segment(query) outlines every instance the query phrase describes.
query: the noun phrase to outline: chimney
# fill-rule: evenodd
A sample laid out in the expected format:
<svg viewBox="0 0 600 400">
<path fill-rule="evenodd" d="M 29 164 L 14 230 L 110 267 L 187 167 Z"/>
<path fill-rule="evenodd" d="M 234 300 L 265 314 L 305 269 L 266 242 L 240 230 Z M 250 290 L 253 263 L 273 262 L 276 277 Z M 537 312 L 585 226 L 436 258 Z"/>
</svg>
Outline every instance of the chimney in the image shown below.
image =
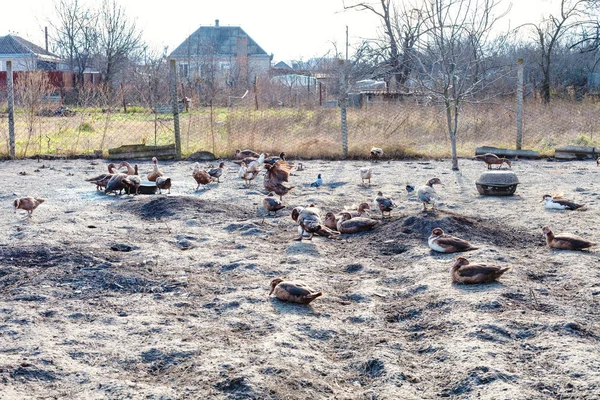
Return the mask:
<svg viewBox="0 0 600 400">
<path fill-rule="evenodd" d="M 217 18 L 215 21 L 215 27 L 219 27 L 219 21 Z"/>
</svg>

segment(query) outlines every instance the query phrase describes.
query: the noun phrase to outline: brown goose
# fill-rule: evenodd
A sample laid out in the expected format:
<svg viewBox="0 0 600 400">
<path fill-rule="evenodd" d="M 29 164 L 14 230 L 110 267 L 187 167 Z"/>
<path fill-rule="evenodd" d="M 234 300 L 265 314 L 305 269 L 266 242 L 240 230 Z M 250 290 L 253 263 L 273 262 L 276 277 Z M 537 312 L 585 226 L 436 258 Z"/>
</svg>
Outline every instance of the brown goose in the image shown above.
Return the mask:
<svg viewBox="0 0 600 400">
<path fill-rule="evenodd" d="M 27 212 L 29 217 L 31 217 L 33 212 L 38 206 L 47 200 L 43 198 L 35 198 L 31 196 L 27 196 L 14 200 L 13 205 L 16 213 L 18 209 L 22 209 Z"/>
<path fill-rule="evenodd" d="M 565 250 L 580 250 L 591 247 L 597 244 L 579 236 L 574 235 L 570 234 L 563 234 L 555 235 L 551 229 L 547 225 L 541 229 L 546 238 L 547 243 L 550 248 Z"/>
<path fill-rule="evenodd" d="M 501 267 L 493 265 L 477 264 L 471 264 L 465 257 L 458 257 L 451 270 L 452 280 L 455 283 L 475 284 L 484 283 L 489 283 L 494 281 L 507 271 L 511 269 L 511 267 Z"/>
<path fill-rule="evenodd" d="M 147 176 L 147 180 L 149 181 L 156 182 L 157 178 L 163 176 L 163 172 L 159 169 L 158 165 L 158 161 L 156 157 L 152 157 L 153 167 L 153 171 L 149 172 Z"/>
<path fill-rule="evenodd" d="M 369 218 L 357 217 L 352 217 L 348 212 L 341 212 L 337 224 L 337 232 L 344 233 L 348 234 L 361 232 L 374 229 L 379 223 L 378 221 Z"/>
<path fill-rule="evenodd" d="M 511 168 L 511 162 L 510 160 L 506 158 L 502 158 L 494 154 L 490 153 L 485 153 L 487 154 L 480 155 L 476 155 L 475 158 L 478 159 L 482 160 L 487 164 L 487 168 L 490 169 L 492 168 L 492 165 L 498 165 L 498 169 L 499 168 L 505 163 Z"/>
<path fill-rule="evenodd" d="M 126 161 L 124 161 L 120 163 L 118 169 L 122 169 L 120 168 L 125 167 L 127 168 L 127 170 L 126 174 L 129 175 L 135 175 L 136 173 L 134 169 L 131 165 L 131 164 Z"/>
<path fill-rule="evenodd" d="M 471 245 L 468 241 L 449 235 L 445 234 L 441 228 L 434 228 L 428 240 L 428 244 L 431 249 L 438 252 L 445 253 L 449 253 L 469 251 L 479 249 Z"/>
<path fill-rule="evenodd" d="M 116 166 L 114 163 L 110 163 L 109 165 L 108 163 L 108 173 L 101 174 L 95 177 L 86 179 L 86 181 L 93 183 L 91 184 L 96 184 L 97 188 L 97 190 L 99 190 L 104 187 L 105 187 L 108 181 L 116 172 Z"/>
<path fill-rule="evenodd" d="M 268 295 L 274 294 L 279 300 L 302 304 L 308 304 L 324 294 L 322 292 L 318 292 L 301 282 L 295 281 L 285 281 L 281 278 L 276 278 L 271 281 L 270 285 L 271 289 Z"/>
</svg>

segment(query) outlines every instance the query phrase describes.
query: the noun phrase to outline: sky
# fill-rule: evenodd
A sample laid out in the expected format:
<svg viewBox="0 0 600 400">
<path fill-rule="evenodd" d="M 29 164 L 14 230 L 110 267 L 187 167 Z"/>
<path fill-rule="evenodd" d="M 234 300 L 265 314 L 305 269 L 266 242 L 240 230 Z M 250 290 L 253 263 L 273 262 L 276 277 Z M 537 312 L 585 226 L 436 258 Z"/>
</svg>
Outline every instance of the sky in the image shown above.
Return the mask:
<svg viewBox="0 0 600 400">
<path fill-rule="evenodd" d="M 269 54 L 273 54 L 275 61 L 306 60 L 324 55 L 336 46 L 341 55 L 345 53 L 346 33 L 347 26 L 350 50 L 363 39 L 378 38 L 381 32 L 379 18 L 368 11 L 344 10 L 344 4 L 354 4 L 357 0 L 203 0 L 187 1 L 177 0 L 159 1 L 137 0 L 117 0 L 125 9 L 127 14 L 143 32 L 143 37 L 150 47 L 158 51 L 167 46 L 169 54 L 200 26 L 212 26 L 218 18 L 220 26 L 239 26 Z M 7 2 L 0 13 L 0 35 L 15 34 L 44 47 L 44 28 L 54 16 L 54 0 L 22 0 Z M 539 13 L 547 10 L 559 0 L 515 0 L 505 23 L 514 26 L 539 19 Z M 99 4 L 98 0 L 78 0 L 82 3 Z M 503 0 L 503 7 L 509 7 L 510 1 Z"/>
</svg>

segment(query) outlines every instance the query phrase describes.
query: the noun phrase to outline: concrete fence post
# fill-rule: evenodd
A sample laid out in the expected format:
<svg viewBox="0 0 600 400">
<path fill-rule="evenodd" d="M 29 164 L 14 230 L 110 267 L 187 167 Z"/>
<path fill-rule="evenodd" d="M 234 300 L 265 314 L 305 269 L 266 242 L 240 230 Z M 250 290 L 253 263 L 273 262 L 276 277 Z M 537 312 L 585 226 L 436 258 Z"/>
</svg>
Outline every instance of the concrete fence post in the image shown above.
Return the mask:
<svg viewBox="0 0 600 400">
<path fill-rule="evenodd" d="M 8 94 L 7 98 L 8 102 L 8 118 L 9 140 L 9 148 L 10 156 L 13 160 L 16 158 L 15 137 L 14 114 L 14 95 L 13 74 L 12 61 L 6 61 L 7 75 L 7 90 Z"/>
<path fill-rule="evenodd" d="M 177 79 L 177 67 L 175 59 L 171 59 L 171 97 L 173 108 L 174 128 L 176 159 L 181 159 L 181 140 L 180 135 L 179 112 L 179 104 L 177 96 L 177 86 L 178 88 Z"/>
<path fill-rule="evenodd" d="M 522 129 L 523 125 L 523 85 L 524 81 L 523 66 L 523 58 L 518 58 L 517 69 L 517 108 L 516 127 L 517 131 L 516 144 L 516 149 L 521 151 L 522 147 L 522 143 L 523 135 Z"/>
</svg>

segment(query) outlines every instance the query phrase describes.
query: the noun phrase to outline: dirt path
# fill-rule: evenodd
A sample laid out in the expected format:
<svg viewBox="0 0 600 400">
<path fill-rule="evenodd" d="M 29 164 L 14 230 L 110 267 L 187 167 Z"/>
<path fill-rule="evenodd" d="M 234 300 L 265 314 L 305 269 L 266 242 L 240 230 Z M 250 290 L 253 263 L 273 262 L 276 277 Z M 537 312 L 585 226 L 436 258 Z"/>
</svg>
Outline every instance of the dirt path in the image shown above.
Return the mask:
<svg viewBox="0 0 600 400">
<path fill-rule="evenodd" d="M 174 181 L 171 195 L 106 196 L 83 179 L 105 171 L 105 162 L 94 165 L 88 160 L 24 161 L 0 162 L 0 196 L 2 211 L 0 243 L 0 399 L 26 398 L 119 399 L 179 399 L 202 398 L 258 399 L 431 399 L 435 398 L 522 399 L 597 399 L 600 392 L 600 249 L 590 252 L 551 251 L 545 245 L 540 228 L 545 225 L 600 241 L 600 169 L 592 162 L 515 161 L 512 168 L 521 182 L 514 197 L 479 197 L 474 183 L 485 168 L 479 161 L 461 160 L 461 173 L 451 172 L 449 161 L 375 163 L 371 187 L 361 185 L 358 169 L 370 162 L 304 161 L 305 170 L 290 176 L 290 183 L 297 186 L 285 199 L 288 206 L 279 217 L 262 220 L 262 177 L 249 189 L 237 177 L 235 165 L 229 162 L 221 183 L 196 191 L 190 162 L 162 163 L 161 167 Z M 401 206 L 373 232 L 344 236 L 337 241 L 316 237 L 311 241 L 293 242 L 297 232 L 289 213 L 294 206 L 314 203 L 324 211 L 337 211 L 373 199 L 379 189 Z M 471 286 L 451 285 L 449 269 L 456 256 L 430 252 L 426 239 L 436 225 L 481 247 L 465 255 L 471 260 L 513 266 L 496 284 Z M 301 280 L 326 294 L 308 306 L 289 305 L 267 296 L 269 280 L 278 276 Z M 419 186 L 435 175 L 441 179 L 439 211 L 424 213 L 416 198 L 405 191 L 407 182 Z M 586 211 L 546 211 L 540 202 L 545 193 L 559 193 L 587 205 Z M 16 194 L 48 198 L 28 220 L 11 210 Z M 309 185 L 321 173 L 325 184 L 316 190 Z M 151 163 L 143 161 L 140 170 L 148 173 Z"/>
</svg>

